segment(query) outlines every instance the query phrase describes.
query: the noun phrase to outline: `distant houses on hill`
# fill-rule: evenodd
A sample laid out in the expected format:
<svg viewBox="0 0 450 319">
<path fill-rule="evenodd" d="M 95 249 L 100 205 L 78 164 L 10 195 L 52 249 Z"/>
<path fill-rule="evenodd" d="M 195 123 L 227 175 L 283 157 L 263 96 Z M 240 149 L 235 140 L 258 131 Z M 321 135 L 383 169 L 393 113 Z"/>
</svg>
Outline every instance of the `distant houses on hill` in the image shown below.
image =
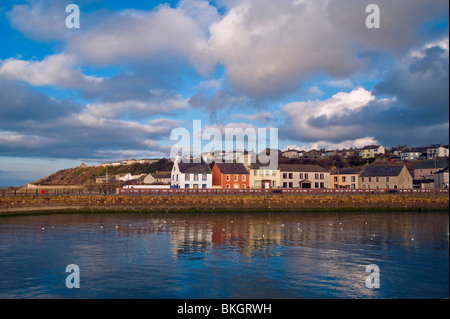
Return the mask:
<svg viewBox="0 0 450 319">
<path fill-rule="evenodd" d="M 187 189 L 206 188 L 238 189 L 253 188 L 279 189 L 284 188 L 315 189 L 374 189 L 449 188 L 448 176 L 449 156 L 448 145 L 434 144 L 427 146 L 414 147 L 400 146 L 386 149 L 381 145 L 368 145 L 361 148 L 354 148 L 338 150 L 314 150 L 304 151 L 289 149 L 277 154 L 287 160 L 270 169 L 257 161 L 259 155 L 252 151 L 248 152 L 231 152 L 217 151 L 204 154 L 199 164 L 187 161 L 175 161 L 171 171 L 134 175 L 129 173 L 109 176 L 97 177 L 96 183 L 115 182 L 120 182 L 131 185 L 148 185 Z M 326 159 L 333 160 L 333 167 L 328 169 L 316 164 L 295 164 L 296 159 Z M 99 166 L 131 165 L 156 162 L 156 159 L 150 159 L 138 160 L 132 159 L 119 162 L 103 163 Z M 339 158 L 350 159 L 360 159 L 358 166 L 352 167 L 340 168 L 334 164 Z M 377 159 L 374 164 L 368 165 Z"/>
</svg>

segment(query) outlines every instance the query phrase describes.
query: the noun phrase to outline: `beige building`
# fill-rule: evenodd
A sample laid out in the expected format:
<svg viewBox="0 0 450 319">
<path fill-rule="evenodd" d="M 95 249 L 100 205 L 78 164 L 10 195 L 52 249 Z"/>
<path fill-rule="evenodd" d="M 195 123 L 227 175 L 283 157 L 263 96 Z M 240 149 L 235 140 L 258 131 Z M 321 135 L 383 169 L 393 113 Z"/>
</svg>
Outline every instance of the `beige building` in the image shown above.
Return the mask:
<svg viewBox="0 0 450 319">
<path fill-rule="evenodd" d="M 449 167 L 446 168 L 435 173 L 434 186 L 436 188 L 449 188 Z"/>
<path fill-rule="evenodd" d="M 166 184 L 170 185 L 171 181 L 171 171 L 166 171 L 168 172 L 162 172 L 150 173 L 146 175 L 143 181 L 143 183 L 148 185 L 157 184 Z"/>
<path fill-rule="evenodd" d="M 359 175 L 361 171 L 361 167 L 356 167 L 354 168 L 349 168 L 339 169 L 332 173 L 330 177 L 331 188 L 338 189 L 359 189 Z"/>
<path fill-rule="evenodd" d="M 360 157 L 362 157 L 364 159 L 373 158 L 380 154 L 385 154 L 385 150 L 383 146 L 379 145 L 369 145 L 371 146 L 366 146 L 361 149 L 360 152 Z"/>
<path fill-rule="evenodd" d="M 249 187 L 252 188 L 280 188 L 280 169 L 269 169 L 261 165 L 255 163 L 250 166 Z"/>
<path fill-rule="evenodd" d="M 449 159 L 431 159 L 429 160 L 424 160 L 419 162 L 415 165 L 414 172 L 414 179 L 417 180 L 434 179 L 434 175 L 436 172 L 441 170 L 449 166 Z"/>
<path fill-rule="evenodd" d="M 279 164 L 280 178 L 281 176 L 280 183 L 282 188 L 290 188 L 313 189 L 319 189 L 330 188 L 330 171 L 329 171 L 318 165 L 309 165 L 287 164 Z"/>
<path fill-rule="evenodd" d="M 366 189 L 413 189 L 413 179 L 406 166 L 405 165 L 399 166 L 372 165 L 370 166 L 365 166 L 359 177 L 359 184 L 361 188 Z"/>
</svg>

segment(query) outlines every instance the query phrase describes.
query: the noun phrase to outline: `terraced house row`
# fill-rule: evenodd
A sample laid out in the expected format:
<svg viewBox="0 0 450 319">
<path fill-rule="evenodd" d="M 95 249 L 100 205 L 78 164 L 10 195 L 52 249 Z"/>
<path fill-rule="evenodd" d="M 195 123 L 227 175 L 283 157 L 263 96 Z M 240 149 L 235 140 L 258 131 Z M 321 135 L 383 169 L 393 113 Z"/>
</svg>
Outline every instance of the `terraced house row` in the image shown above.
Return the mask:
<svg viewBox="0 0 450 319">
<path fill-rule="evenodd" d="M 269 188 L 328 189 L 332 188 L 339 189 L 343 188 L 356 189 L 413 189 L 413 178 L 405 165 L 373 165 L 342 169 L 328 170 L 318 165 L 280 164 L 276 169 L 269 169 L 261 165 L 253 164 L 247 166 L 242 163 L 207 163 L 203 161 L 199 163 L 191 163 L 175 162 L 171 174 L 171 188 L 194 189 L 201 189 L 218 188 L 224 189 Z"/>
</svg>

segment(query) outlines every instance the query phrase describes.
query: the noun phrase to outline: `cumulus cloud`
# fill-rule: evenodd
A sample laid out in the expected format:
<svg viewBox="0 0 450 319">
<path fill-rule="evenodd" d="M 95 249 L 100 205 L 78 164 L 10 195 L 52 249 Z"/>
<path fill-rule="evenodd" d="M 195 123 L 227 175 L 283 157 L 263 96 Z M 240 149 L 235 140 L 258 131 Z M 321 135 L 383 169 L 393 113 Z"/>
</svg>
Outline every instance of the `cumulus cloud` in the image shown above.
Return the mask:
<svg viewBox="0 0 450 319">
<path fill-rule="evenodd" d="M 74 53 L 85 61 L 99 65 L 106 65 L 112 63 L 127 63 L 139 61 L 150 61 L 157 58 L 162 58 L 168 55 L 191 59 L 195 54 L 206 47 L 207 36 L 198 23 L 192 18 L 186 15 L 182 10 L 164 5 L 160 5 L 156 10 L 149 11 L 129 10 L 121 11 L 104 18 L 86 32 L 82 32 L 67 39 L 68 52 Z"/>
<path fill-rule="evenodd" d="M 369 60 L 357 56 L 361 53 L 371 50 L 396 53 L 401 51 L 420 40 L 420 35 L 414 25 L 438 15 L 448 7 L 448 3 L 441 1 L 379 1 L 382 12 L 382 30 L 375 31 L 365 28 L 365 8 L 371 1 L 348 0 L 340 1 L 298 1 L 282 0 L 278 1 L 264 0 L 256 1 L 243 0 L 234 2 L 224 17 L 219 21 L 211 25 L 208 46 L 198 63 L 199 70 L 206 72 L 217 64 L 224 65 L 230 82 L 235 88 L 253 96 L 268 96 L 290 92 L 296 88 L 299 80 L 318 73 L 324 73 L 332 77 L 344 78 L 368 66 Z"/>
<path fill-rule="evenodd" d="M 301 141 L 313 143 L 334 143 L 339 145 L 347 140 L 355 140 L 366 137 L 370 137 L 385 145 L 409 144 L 416 145 L 429 144 L 436 140 L 448 140 L 449 106 L 449 94 L 448 90 L 449 82 L 449 50 L 440 45 L 424 45 L 418 53 L 413 54 L 408 53 L 386 72 L 382 80 L 376 84 L 371 92 L 363 88 L 358 88 L 348 92 L 340 92 L 326 100 L 312 100 L 305 102 L 293 102 L 283 106 L 282 110 L 286 115 L 286 126 L 282 128 L 282 134 L 285 138 L 294 137 Z"/>
<path fill-rule="evenodd" d="M 258 112 L 260 113 L 250 114 L 234 114 L 230 117 L 237 119 L 244 119 L 248 120 L 255 121 L 267 124 L 270 122 L 273 117 L 273 114 L 269 112 Z"/>
<path fill-rule="evenodd" d="M 344 118 L 367 107 L 375 98 L 372 93 L 362 88 L 358 88 L 350 92 L 341 92 L 324 101 L 318 100 L 312 100 L 305 102 L 294 102 L 287 104 L 282 107 L 282 111 L 286 113 L 288 125 L 282 129 L 284 134 L 294 136 L 303 141 L 318 141 L 322 140 L 335 141 L 340 141 L 350 139 L 361 131 L 364 127 L 364 123 L 350 123 L 346 125 L 341 124 L 335 119 Z"/>
<path fill-rule="evenodd" d="M 100 82 L 103 79 L 90 76 L 83 75 L 77 67 L 76 56 L 65 54 L 55 54 L 47 56 L 43 61 L 28 61 L 12 58 L 0 62 L 0 75 L 7 78 L 19 80 L 30 84 L 34 86 L 44 86 L 53 85 L 71 88 L 86 88 L 93 84 Z"/>
</svg>

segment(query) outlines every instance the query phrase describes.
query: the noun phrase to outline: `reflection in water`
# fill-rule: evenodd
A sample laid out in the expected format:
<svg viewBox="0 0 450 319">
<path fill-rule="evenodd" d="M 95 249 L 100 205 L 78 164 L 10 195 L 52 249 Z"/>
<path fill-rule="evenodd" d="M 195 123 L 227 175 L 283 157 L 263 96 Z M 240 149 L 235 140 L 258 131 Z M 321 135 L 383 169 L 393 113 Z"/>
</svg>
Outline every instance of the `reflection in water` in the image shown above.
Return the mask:
<svg viewBox="0 0 450 319">
<path fill-rule="evenodd" d="M 449 229 L 448 213 L 269 213 L 229 214 L 81 214 L 0 218 L 0 298 L 221 298 L 442 298 L 448 295 L 448 265 Z M 65 287 L 65 266 L 72 263 L 79 265 L 81 272 L 81 289 L 71 291 Z M 365 285 L 366 274 L 365 267 L 370 264 L 378 264 L 381 272 L 381 289 L 368 289 Z"/>
</svg>

